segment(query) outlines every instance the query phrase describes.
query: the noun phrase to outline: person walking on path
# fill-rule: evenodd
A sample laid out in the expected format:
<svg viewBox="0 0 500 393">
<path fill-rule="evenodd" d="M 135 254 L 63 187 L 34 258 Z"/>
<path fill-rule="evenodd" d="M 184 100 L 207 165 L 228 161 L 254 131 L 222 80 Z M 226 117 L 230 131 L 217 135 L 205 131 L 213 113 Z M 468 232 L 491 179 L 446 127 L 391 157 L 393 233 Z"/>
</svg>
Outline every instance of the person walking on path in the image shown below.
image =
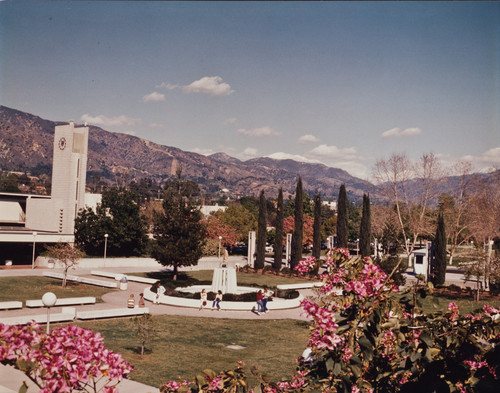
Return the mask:
<svg viewBox="0 0 500 393">
<path fill-rule="evenodd" d="M 272 295 L 272 292 L 270 291 L 265 287 L 263 292 L 262 309 L 263 312 L 266 313 L 269 311 L 267 307 L 267 304 Z"/>
<path fill-rule="evenodd" d="M 158 283 L 157 289 L 157 293 L 155 299 L 154 304 L 159 304 L 160 297 L 164 295 L 166 291 L 165 287 L 162 286 L 161 283 Z"/>
<path fill-rule="evenodd" d="M 220 308 L 220 304 L 222 301 L 222 296 L 223 298 L 222 291 L 220 290 L 218 290 L 218 292 L 213 302 L 212 306 L 212 310 L 215 308 L 213 307 L 217 307 L 217 310 L 220 311 L 221 307 Z"/>
<path fill-rule="evenodd" d="M 258 290 L 257 295 L 256 293 L 257 305 L 258 305 L 257 310 L 257 314 L 260 315 L 260 313 L 264 311 L 263 308 L 263 304 L 264 296 L 262 292 L 262 290 Z"/>
<path fill-rule="evenodd" d="M 200 295 L 200 306 L 199 310 L 202 310 L 207 304 L 207 294 L 205 289 L 202 289 L 202 291 Z"/>
</svg>

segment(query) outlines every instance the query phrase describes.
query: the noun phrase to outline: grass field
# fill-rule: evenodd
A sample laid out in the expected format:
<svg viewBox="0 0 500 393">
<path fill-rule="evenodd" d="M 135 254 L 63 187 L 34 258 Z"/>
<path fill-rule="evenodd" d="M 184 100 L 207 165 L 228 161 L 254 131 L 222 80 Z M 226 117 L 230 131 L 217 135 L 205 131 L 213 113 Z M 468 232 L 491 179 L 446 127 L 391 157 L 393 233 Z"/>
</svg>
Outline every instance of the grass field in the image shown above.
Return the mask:
<svg viewBox="0 0 500 393">
<path fill-rule="evenodd" d="M 90 285 L 68 282 L 66 288 L 62 288 L 62 281 L 45 277 L 34 276 L 22 277 L 17 276 L 13 277 L 0 277 L 0 301 L 24 301 L 34 299 L 41 299 L 44 293 L 49 292 L 53 292 L 58 298 L 94 296 L 98 302 L 102 301 L 101 296 L 106 293 L 113 291 L 113 289 L 99 287 Z"/>
<path fill-rule="evenodd" d="M 131 319 L 127 319 L 85 322 L 78 325 L 101 333 L 108 348 L 119 353 L 136 368 L 131 375 L 131 379 L 153 386 L 158 386 L 179 376 L 190 381 L 201 370 L 208 368 L 217 371 L 234 368 L 237 361 L 242 360 L 249 366 L 256 366 L 261 372 L 265 372 L 275 381 L 292 374 L 296 366 L 295 359 L 301 355 L 306 346 L 308 333 L 308 325 L 305 321 L 285 320 L 243 320 L 173 316 L 154 316 L 155 331 L 154 338 L 147 342 L 145 355 L 140 357 L 140 341 L 136 338 L 135 327 Z M 230 349 L 230 345 L 242 347 L 241 349 Z"/>
</svg>

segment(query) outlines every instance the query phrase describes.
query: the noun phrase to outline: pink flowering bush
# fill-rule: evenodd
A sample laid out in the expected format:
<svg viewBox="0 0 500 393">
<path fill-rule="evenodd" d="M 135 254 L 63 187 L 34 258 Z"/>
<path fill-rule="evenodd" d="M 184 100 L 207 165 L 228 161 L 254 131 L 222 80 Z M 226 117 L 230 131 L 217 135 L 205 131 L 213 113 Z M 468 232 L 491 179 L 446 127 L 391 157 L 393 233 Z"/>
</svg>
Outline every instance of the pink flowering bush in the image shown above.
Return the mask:
<svg viewBox="0 0 500 393">
<path fill-rule="evenodd" d="M 201 392 L 300 393 L 310 391 L 360 393 L 386 393 L 401 392 L 408 393 L 455 392 L 497 392 L 500 381 L 500 311 L 490 306 L 473 315 L 461 316 L 457 305 L 451 302 L 447 311 L 424 315 L 420 308 L 421 298 L 427 296 L 432 288 L 420 282 L 400 295 L 392 279 L 368 258 L 351 258 L 346 249 L 329 250 L 327 261 L 316 261 L 312 258 L 302 259 L 295 269 L 304 275 L 316 270 L 321 262 L 327 269 L 319 276 L 323 284 L 314 296 L 301 302 L 304 312 L 312 322 L 305 358 L 299 358 L 296 374 L 289 379 L 274 383 L 261 375 L 257 387 L 248 388 L 245 371 L 241 364 L 234 370 L 218 373 L 207 370 L 192 383 L 183 385 L 170 382 L 164 385 L 163 392 Z"/>
<path fill-rule="evenodd" d="M 90 330 L 71 325 L 54 329 L 48 335 L 42 332 L 39 325 L 35 323 L 31 323 L 26 326 L 16 325 L 12 326 L 0 324 L 0 362 L 5 365 L 11 365 L 20 370 L 41 389 L 40 393 L 65 392 L 98 392 L 111 393 L 118 392 L 116 385 L 131 372 L 132 366 L 122 359 L 121 355 L 108 350 L 104 345 L 101 335 Z"/>
<path fill-rule="evenodd" d="M 331 250 L 325 263 L 327 270 L 321 276 L 323 283 L 316 298 L 303 300 L 303 307 L 306 314 L 313 322 L 308 346 L 312 352 L 314 360 L 303 361 L 298 370 L 307 370 L 307 386 L 330 392 L 407 392 L 462 391 L 466 392 L 485 391 L 499 386 L 500 351 L 497 345 L 500 341 L 499 310 L 485 305 L 484 312 L 474 315 L 461 316 L 455 303 L 450 303 L 447 313 L 421 314 L 419 298 L 427 295 L 428 291 L 423 285 L 410 289 L 399 298 L 394 295 L 398 290 L 391 279 L 369 259 L 351 258 L 346 250 Z M 306 261 L 298 271 L 305 272 L 305 266 L 312 266 L 312 261 Z"/>
</svg>

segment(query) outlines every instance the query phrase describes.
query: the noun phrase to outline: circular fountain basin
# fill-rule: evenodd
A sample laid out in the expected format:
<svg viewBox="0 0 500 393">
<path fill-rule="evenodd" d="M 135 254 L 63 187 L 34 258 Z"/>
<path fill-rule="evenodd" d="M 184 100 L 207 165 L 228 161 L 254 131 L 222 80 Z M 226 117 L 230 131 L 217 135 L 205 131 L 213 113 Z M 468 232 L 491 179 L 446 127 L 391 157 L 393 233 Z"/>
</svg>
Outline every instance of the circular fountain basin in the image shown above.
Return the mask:
<svg viewBox="0 0 500 393">
<path fill-rule="evenodd" d="M 214 292 L 212 286 L 210 285 L 193 285 L 195 286 L 185 287 L 179 287 L 175 289 L 175 290 L 179 292 L 192 293 L 200 293 L 204 288 L 206 292 Z M 227 293 L 238 294 L 242 294 L 246 293 L 257 292 L 257 291 L 262 288 L 250 287 L 245 287 L 235 286 L 237 287 L 230 292 L 223 292 L 223 294 Z"/>
</svg>

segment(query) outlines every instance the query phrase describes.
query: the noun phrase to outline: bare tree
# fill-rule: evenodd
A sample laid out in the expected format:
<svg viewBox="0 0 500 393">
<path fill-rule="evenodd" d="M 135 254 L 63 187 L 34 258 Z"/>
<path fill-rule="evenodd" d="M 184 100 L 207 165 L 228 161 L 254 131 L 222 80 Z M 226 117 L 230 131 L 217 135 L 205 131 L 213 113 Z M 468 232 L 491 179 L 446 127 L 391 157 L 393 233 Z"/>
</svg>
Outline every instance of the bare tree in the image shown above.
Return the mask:
<svg viewBox="0 0 500 393">
<path fill-rule="evenodd" d="M 442 178 L 439 162 L 433 153 L 425 154 L 416 162 L 411 162 L 405 154 L 393 154 L 388 160 L 377 160 L 374 169 L 374 176 L 380 189 L 389 199 L 395 210 L 404 239 L 403 249 L 409 260 L 419 236 L 430 235 L 432 230 L 432 224 L 429 218 L 429 205 L 436 199 L 438 186 Z"/>
<path fill-rule="evenodd" d="M 449 204 L 445 201 L 440 201 L 440 207 L 444 214 L 450 248 L 448 250 L 449 256 L 449 265 L 453 265 L 453 258 L 457 251 L 458 247 L 470 240 L 471 233 L 468 229 L 466 217 L 466 212 L 468 200 L 471 190 L 471 178 L 472 166 L 470 162 L 464 161 L 460 161 L 455 165 L 454 170 L 458 174 L 459 180 L 458 187 L 452 185 L 451 200 Z"/>
<path fill-rule="evenodd" d="M 63 266 L 63 276 L 62 287 L 65 288 L 67 283 L 67 275 L 70 268 L 75 268 L 78 264 L 79 260 L 84 256 L 84 253 L 77 248 L 67 243 L 58 243 L 53 246 L 47 246 L 47 254 L 51 257 L 59 261 Z"/>
<path fill-rule="evenodd" d="M 493 239 L 500 236 L 500 171 L 497 171 L 495 176 L 484 179 L 477 177 L 474 186 L 474 192 L 468 200 L 466 216 L 467 224 L 472 237 L 477 243 L 482 245 L 486 252 L 487 257 L 484 266 L 485 270 L 483 276 L 485 288 L 489 286 Z"/>
</svg>

